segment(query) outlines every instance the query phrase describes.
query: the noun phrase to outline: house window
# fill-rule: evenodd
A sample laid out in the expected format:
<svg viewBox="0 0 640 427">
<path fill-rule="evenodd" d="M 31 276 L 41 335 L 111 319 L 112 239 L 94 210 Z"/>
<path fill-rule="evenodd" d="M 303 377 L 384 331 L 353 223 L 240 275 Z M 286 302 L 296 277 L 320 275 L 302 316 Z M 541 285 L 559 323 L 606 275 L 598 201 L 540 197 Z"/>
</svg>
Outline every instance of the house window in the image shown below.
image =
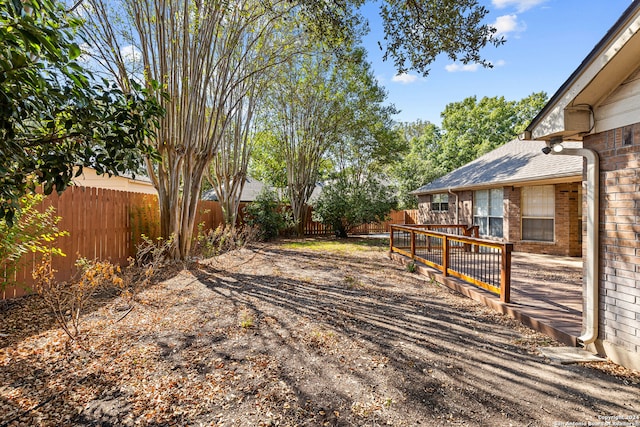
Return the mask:
<svg viewBox="0 0 640 427">
<path fill-rule="evenodd" d="M 502 188 L 497 189 L 479 190 L 474 192 L 474 225 L 479 226 L 479 232 L 481 236 L 503 237 L 503 203 L 504 197 Z"/>
<path fill-rule="evenodd" d="M 522 240 L 554 242 L 554 237 L 555 196 L 555 190 L 553 185 L 547 185 L 543 186 L 525 187 L 522 190 Z"/>
<path fill-rule="evenodd" d="M 448 203 L 448 194 L 444 193 L 441 193 L 432 195 L 431 210 L 439 212 L 447 211 L 449 210 Z"/>
</svg>

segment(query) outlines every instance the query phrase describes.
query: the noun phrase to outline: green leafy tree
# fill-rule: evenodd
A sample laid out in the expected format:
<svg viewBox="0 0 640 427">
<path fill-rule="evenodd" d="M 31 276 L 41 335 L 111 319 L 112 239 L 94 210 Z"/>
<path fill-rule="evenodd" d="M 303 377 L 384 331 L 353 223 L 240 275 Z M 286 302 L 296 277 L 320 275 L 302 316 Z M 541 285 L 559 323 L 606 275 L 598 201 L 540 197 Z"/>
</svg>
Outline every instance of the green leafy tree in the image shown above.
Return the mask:
<svg viewBox="0 0 640 427">
<path fill-rule="evenodd" d="M 469 97 L 461 101 L 448 104 L 442 114 L 442 137 L 432 158 L 435 163 L 442 167 L 442 172 L 446 173 L 459 167 L 513 139 L 533 118 L 546 101 L 546 93 L 535 93 L 520 101 L 508 101 L 503 97 L 484 97 L 479 100 L 475 96 Z"/>
<path fill-rule="evenodd" d="M 347 237 L 349 232 L 360 225 L 384 220 L 396 204 L 396 198 L 391 188 L 382 184 L 375 179 L 371 179 L 364 182 L 353 182 L 343 178 L 340 178 L 324 187 L 322 192 L 314 204 L 313 216 L 315 220 L 331 226 L 338 237 Z"/>
<path fill-rule="evenodd" d="M 398 188 L 398 195 L 399 209 L 412 209 L 417 207 L 417 198 L 411 192 L 428 182 L 443 174 L 442 169 L 433 159 L 441 138 L 441 130 L 432 123 L 419 120 L 415 122 L 399 124 L 396 129 L 405 147 L 405 154 L 400 160 L 392 163 L 388 170 L 389 175 Z"/>
<path fill-rule="evenodd" d="M 262 147 L 266 152 L 260 155 L 276 173 L 286 172 L 286 192 L 298 229 L 298 234 L 303 235 L 309 199 L 317 183 L 324 179 L 324 175 L 333 176 L 336 172 L 349 175 L 350 182 L 362 182 L 373 173 L 382 171 L 382 164 L 399 153 L 396 135 L 392 129 L 391 115 L 396 111 L 393 107 L 384 105 L 386 94 L 378 84 L 365 59 L 364 51 L 357 49 L 351 51 L 347 60 L 338 61 L 336 57 L 318 48 L 313 55 L 303 56 L 287 65 L 274 85 L 265 125 L 269 136 L 263 143 Z"/>
<path fill-rule="evenodd" d="M 394 127 L 392 116 L 398 112 L 394 106 L 386 103 L 387 93 L 378 83 L 362 49 L 355 49 L 352 55 L 353 60 L 344 65 L 345 92 L 346 99 L 345 104 L 349 107 L 342 112 L 348 117 L 347 126 L 341 129 L 340 136 L 330 148 L 328 154 L 333 171 L 345 175 L 350 175 L 350 179 L 355 182 L 363 181 L 370 176 L 382 177 L 387 164 L 397 161 L 403 155 L 405 147 Z"/>
<path fill-rule="evenodd" d="M 260 131 L 253 142 L 253 146 L 252 155 L 249 163 L 248 174 L 256 179 L 277 189 L 284 189 L 287 185 L 287 179 L 286 162 L 282 150 L 280 150 L 277 137 L 265 126 L 265 129 Z"/>
<path fill-rule="evenodd" d="M 133 87 L 126 93 L 105 82 L 98 84 L 78 62 L 81 51 L 74 39 L 81 37 L 79 20 L 68 16 L 61 4 L 48 0 L 33 0 L 28 2 L 16 1 L 0 1 L 0 152 L 4 160 L 0 164 L 0 218 L 12 223 L 21 197 L 37 183 L 43 184 L 45 194 L 63 191 L 70 183 L 74 175 L 81 174 L 83 165 L 93 167 L 99 173 L 118 174 L 128 171 L 136 171 L 140 168 L 143 155 L 153 156 L 153 149 L 144 142 L 163 111 L 155 101 L 147 97 L 145 91 Z"/>
<path fill-rule="evenodd" d="M 348 109 L 343 70 L 334 57 L 318 50 L 314 54 L 301 56 L 287 64 L 287 71 L 283 70 L 278 79 L 274 82 L 269 100 L 269 121 L 263 123 L 268 126 L 277 142 L 274 147 L 277 152 L 276 157 L 284 160 L 287 182 L 287 194 L 299 235 L 303 235 L 307 216 L 307 204 L 320 177 L 321 168 L 329 149 L 340 137 L 340 133 L 348 124 Z"/>
<path fill-rule="evenodd" d="M 504 38 L 496 36 L 496 29 L 483 22 L 489 11 L 476 0 L 458 0 L 452 1 L 430 0 L 415 0 L 403 1 L 387 0 L 379 2 L 384 31 L 383 40 L 378 41 L 380 49 L 384 51 L 384 59 L 392 60 L 398 72 L 402 72 L 413 69 L 424 75 L 428 74 L 430 64 L 440 55 L 445 55 L 454 61 L 459 61 L 465 64 L 477 63 L 490 68 L 492 63 L 482 58 L 481 52 L 488 46 L 497 46 L 504 43 Z M 333 46 L 339 47 L 353 43 L 362 32 L 366 21 L 356 11 L 366 0 L 323 1 L 311 0 L 301 0 L 302 12 L 307 19 L 308 30 Z"/>
</svg>

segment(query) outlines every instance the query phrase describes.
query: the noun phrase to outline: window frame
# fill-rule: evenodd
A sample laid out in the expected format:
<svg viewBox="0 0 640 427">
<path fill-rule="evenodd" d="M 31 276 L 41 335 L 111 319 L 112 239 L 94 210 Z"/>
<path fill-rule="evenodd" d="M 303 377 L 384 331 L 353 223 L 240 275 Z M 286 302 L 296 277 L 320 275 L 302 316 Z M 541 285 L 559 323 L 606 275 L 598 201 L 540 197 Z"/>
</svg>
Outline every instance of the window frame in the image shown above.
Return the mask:
<svg viewBox="0 0 640 427">
<path fill-rule="evenodd" d="M 555 185 L 549 184 L 550 185 L 527 186 L 521 188 L 521 239 L 524 241 L 542 243 L 555 243 L 556 239 L 556 226 L 555 216 L 556 212 L 555 189 Z M 526 195 L 530 191 L 535 190 L 539 191 L 544 188 L 549 192 L 545 196 L 551 198 L 546 202 L 551 208 L 551 213 L 547 215 L 539 214 L 537 215 L 528 213 L 526 198 L 527 196 L 532 197 L 535 195 Z M 550 238 L 539 238 L 531 235 L 531 231 L 526 232 L 525 228 L 528 221 L 525 220 L 550 222 L 551 226 Z M 543 230 L 541 234 L 548 234 L 548 230 Z"/>
<path fill-rule="evenodd" d="M 448 212 L 449 210 L 448 193 L 436 193 L 432 194 L 431 201 L 431 211 L 436 212 Z"/>
<path fill-rule="evenodd" d="M 504 238 L 504 187 L 496 188 L 476 190 L 473 193 L 473 224 L 480 227 L 480 235 L 483 237 Z M 486 194 L 487 206 L 479 206 L 478 201 L 478 196 L 480 192 Z M 495 234 L 491 232 L 496 226 L 499 220 L 500 232 Z M 493 203 L 499 203 L 500 211 L 500 215 L 495 215 L 497 206 Z M 500 192 L 500 198 L 492 196 Z M 479 208 L 484 208 L 484 214 Z"/>
</svg>

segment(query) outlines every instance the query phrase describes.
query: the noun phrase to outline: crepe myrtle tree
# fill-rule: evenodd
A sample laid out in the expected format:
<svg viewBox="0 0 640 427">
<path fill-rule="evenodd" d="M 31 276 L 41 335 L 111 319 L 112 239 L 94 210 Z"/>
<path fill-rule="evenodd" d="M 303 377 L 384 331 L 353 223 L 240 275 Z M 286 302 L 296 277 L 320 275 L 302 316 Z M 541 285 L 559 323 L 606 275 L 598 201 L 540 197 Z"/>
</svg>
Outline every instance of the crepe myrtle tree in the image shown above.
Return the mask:
<svg viewBox="0 0 640 427">
<path fill-rule="evenodd" d="M 286 0 L 261 1 L 255 0 L 240 0 L 232 2 L 217 0 L 86 0 L 80 10 L 92 27 L 91 45 L 95 56 L 125 86 L 137 78 L 158 80 L 171 98 L 160 101 L 167 112 L 151 142 L 160 155 L 160 162 L 148 162 L 147 169 L 159 195 L 160 225 L 162 237 L 174 236 L 173 259 L 185 259 L 189 257 L 203 178 L 208 170 L 212 170 L 213 183 L 225 205 L 225 219 L 233 223 L 246 169 L 252 118 L 263 76 L 286 56 L 291 46 L 295 47 L 293 32 L 280 32 L 283 20 L 291 16 L 292 3 Z M 136 73 L 122 53 L 125 49 L 138 51 L 143 73 Z M 114 20 L 113 9 L 116 5 L 120 14 Z M 273 41 L 273 32 L 283 36 Z"/>
<path fill-rule="evenodd" d="M 2 159 L 0 166 L 0 219 L 12 224 L 21 197 L 34 188 L 36 184 L 43 184 L 44 194 L 63 191 L 82 170 L 83 165 L 95 168 L 98 173 L 117 174 L 139 170 L 143 156 L 154 157 L 154 149 L 144 141 L 152 132 L 163 111 L 155 99 L 146 96 L 146 91 L 134 86 L 127 93 L 106 82 L 97 82 L 78 61 L 81 51 L 75 40 L 82 37 L 81 22 L 69 16 L 60 4 L 50 0 L 0 1 L 0 152 Z"/>
<path fill-rule="evenodd" d="M 284 21 L 297 20 L 289 35 L 267 43 L 278 50 L 283 46 L 296 46 L 290 41 L 305 36 L 325 45 L 339 58 L 343 58 L 362 35 L 366 24 L 357 11 L 365 0 L 332 0 L 319 2 L 315 0 L 246 0 L 230 2 L 221 0 L 108 0 L 85 0 L 79 10 L 91 24 L 92 48 L 123 88 L 128 87 L 130 69 L 124 63 L 123 48 L 131 48 L 139 54 L 143 79 L 156 79 L 171 96 L 171 101 L 158 100 L 167 112 L 152 143 L 162 159 L 159 163 L 148 162 L 147 170 L 159 193 L 162 234 L 176 236 L 175 258 L 185 258 L 189 255 L 197 204 L 204 174 L 218 151 L 236 115 L 236 105 L 227 102 L 238 86 L 245 83 L 251 74 L 267 70 L 250 66 L 267 58 L 264 66 L 269 67 L 279 61 L 269 61 L 269 55 L 254 55 L 255 47 L 263 46 L 264 37 L 274 32 Z M 385 39 L 379 43 L 386 57 L 393 60 L 399 72 L 414 69 L 427 75 L 430 62 L 443 53 L 455 60 L 491 65 L 480 57 L 480 51 L 488 45 L 502 43 L 494 37 L 495 30 L 482 22 L 488 11 L 474 0 L 441 1 L 437 0 L 383 1 L 380 11 L 385 27 Z M 308 199 L 309 185 L 314 185 L 315 175 L 307 182 L 288 183 L 291 202 Z M 298 218 L 305 208 L 300 204 L 293 208 Z M 108 11 L 117 10 L 117 19 L 110 19 Z M 242 182 L 242 178 L 229 175 L 232 183 Z M 245 140 L 236 127 L 237 142 Z M 247 46 L 246 50 L 237 50 L 237 46 Z M 229 187 L 236 192 L 239 185 Z M 325 128 L 327 136 L 333 130 Z M 307 161 L 299 157 L 296 161 Z"/>
</svg>

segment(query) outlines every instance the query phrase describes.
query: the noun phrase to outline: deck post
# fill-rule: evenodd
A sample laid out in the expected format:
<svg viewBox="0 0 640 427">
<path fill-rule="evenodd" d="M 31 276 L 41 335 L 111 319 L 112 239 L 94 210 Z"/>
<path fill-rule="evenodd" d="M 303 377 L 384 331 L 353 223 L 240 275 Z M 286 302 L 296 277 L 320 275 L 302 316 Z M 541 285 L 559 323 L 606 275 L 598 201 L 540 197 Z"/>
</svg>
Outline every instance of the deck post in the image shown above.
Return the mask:
<svg viewBox="0 0 640 427">
<path fill-rule="evenodd" d="M 416 245 L 415 246 L 416 235 L 414 231 L 412 229 L 411 231 L 411 235 L 410 248 L 411 258 L 414 259 L 415 259 L 415 255 Z"/>
<path fill-rule="evenodd" d="M 446 235 L 442 237 L 442 271 L 444 277 L 448 276 L 449 256 L 449 241 Z"/>
<path fill-rule="evenodd" d="M 513 247 L 513 243 L 505 243 L 502 250 L 501 267 L 501 273 L 500 294 L 501 302 L 508 303 L 510 302 L 510 294 L 511 272 L 511 259 Z"/>
<path fill-rule="evenodd" d="M 471 227 L 472 231 L 472 237 L 477 238 L 479 238 L 479 226 L 473 226 Z M 474 248 L 475 252 L 478 253 L 479 253 L 480 249 L 479 245 L 475 245 Z"/>
<path fill-rule="evenodd" d="M 392 225 L 389 226 L 390 240 L 390 253 L 394 252 L 393 251 L 394 243 L 394 226 Z"/>
</svg>

